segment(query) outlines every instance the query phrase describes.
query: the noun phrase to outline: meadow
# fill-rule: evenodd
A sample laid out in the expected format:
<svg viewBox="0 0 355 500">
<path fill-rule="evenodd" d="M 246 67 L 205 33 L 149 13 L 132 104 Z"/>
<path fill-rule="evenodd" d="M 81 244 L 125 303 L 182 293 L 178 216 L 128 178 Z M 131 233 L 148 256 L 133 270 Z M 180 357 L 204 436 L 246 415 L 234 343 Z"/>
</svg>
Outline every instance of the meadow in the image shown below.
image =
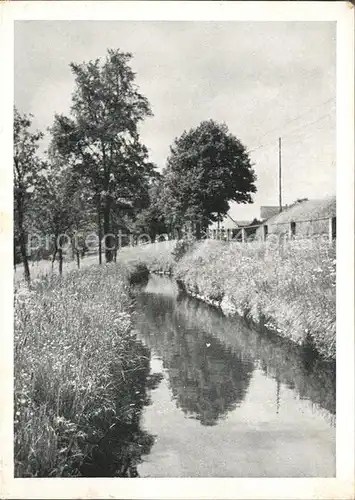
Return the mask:
<svg viewBox="0 0 355 500">
<path fill-rule="evenodd" d="M 53 477 L 86 475 L 89 466 L 95 469 L 95 453 L 102 456 L 101 446 L 106 436 L 115 426 L 132 423 L 132 406 L 143 404 L 145 395 L 138 396 L 132 377 L 140 377 L 140 388 L 144 394 L 144 380 L 149 372 L 149 352 L 136 338 L 132 330 L 133 303 L 129 291 L 129 282 L 133 267 L 109 264 L 70 272 L 61 278 L 55 275 L 46 276 L 34 281 L 30 289 L 19 284 L 15 285 L 14 306 L 14 431 L 15 477 Z M 122 445 L 116 449 L 116 459 L 110 458 L 109 462 L 125 474 L 128 466 L 122 457 Z"/>
</svg>

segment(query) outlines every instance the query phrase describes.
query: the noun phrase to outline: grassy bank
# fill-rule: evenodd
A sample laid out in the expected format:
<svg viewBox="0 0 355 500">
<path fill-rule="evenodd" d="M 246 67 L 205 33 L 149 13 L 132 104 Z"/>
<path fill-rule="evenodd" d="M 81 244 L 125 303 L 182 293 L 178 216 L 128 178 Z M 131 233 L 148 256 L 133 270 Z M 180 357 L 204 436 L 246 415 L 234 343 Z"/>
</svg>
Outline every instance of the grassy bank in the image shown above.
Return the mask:
<svg viewBox="0 0 355 500">
<path fill-rule="evenodd" d="M 335 359 L 335 304 L 336 300 L 335 277 L 335 249 L 328 246 L 328 242 L 314 239 L 285 242 L 280 246 L 273 240 L 270 244 L 256 243 L 242 244 L 211 240 L 195 243 L 185 255 L 176 261 L 172 253 L 177 253 L 175 247 L 148 245 L 140 255 L 140 260 L 148 264 L 153 262 L 152 271 L 166 270 L 168 261 L 175 278 L 180 281 L 187 292 L 221 306 L 224 311 L 231 314 L 236 313 L 258 325 L 295 342 L 312 346 L 326 359 Z"/>
<path fill-rule="evenodd" d="M 135 467 L 140 455 L 149 444 L 149 438 L 139 431 L 136 417 L 146 398 L 145 384 L 149 371 L 149 351 L 132 335 L 132 301 L 129 294 L 129 283 L 133 268 L 111 265 L 97 266 L 69 273 L 61 279 L 53 275 L 37 281 L 30 291 L 23 287 L 15 290 L 14 308 L 15 312 L 14 333 L 15 367 L 14 408 L 15 428 L 15 477 L 76 476 L 91 475 L 90 470 L 95 471 L 95 475 L 126 475 Z M 117 440 L 117 426 L 129 426 L 137 452 L 125 453 L 125 446 L 134 446 L 128 442 L 124 445 Z M 105 456 L 112 470 L 104 466 Z"/>
<path fill-rule="evenodd" d="M 172 274 L 176 263 L 176 261 L 173 254 L 176 246 L 176 240 L 172 240 L 170 241 L 166 241 L 144 245 L 131 247 L 123 247 L 118 254 L 117 258 L 120 262 L 127 263 L 131 265 L 142 263 L 153 273 L 159 273 Z"/>
</svg>

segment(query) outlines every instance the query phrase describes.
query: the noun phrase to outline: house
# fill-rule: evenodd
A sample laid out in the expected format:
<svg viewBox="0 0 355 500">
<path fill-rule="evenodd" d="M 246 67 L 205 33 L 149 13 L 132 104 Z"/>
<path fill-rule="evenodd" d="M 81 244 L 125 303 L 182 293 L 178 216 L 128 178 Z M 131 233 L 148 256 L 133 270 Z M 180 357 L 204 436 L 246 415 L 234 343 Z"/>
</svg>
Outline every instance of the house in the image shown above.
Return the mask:
<svg viewBox="0 0 355 500">
<path fill-rule="evenodd" d="M 281 234 L 289 234 L 292 225 L 292 234 L 302 237 L 308 237 L 314 235 L 328 234 L 330 221 L 336 217 L 336 196 L 330 196 L 320 199 L 301 199 L 292 204 L 287 206 L 282 212 L 278 212 L 266 220 L 263 218 L 263 225 L 267 227 L 267 233 Z M 258 228 L 257 234 L 262 236 L 263 228 Z"/>
<path fill-rule="evenodd" d="M 243 220 L 235 220 L 227 214 L 222 221 L 218 222 L 213 222 L 208 228 L 210 237 L 216 239 L 225 239 L 229 240 L 239 236 L 241 228 L 249 226 L 252 223 L 249 221 Z"/>
<path fill-rule="evenodd" d="M 241 229 L 239 228 L 247 226 L 251 223 L 248 221 L 235 220 L 232 218 L 227 214 L 223 219 L 221 222 L 214 222 L 209 226 L 209 230 L 213 230 L 217 229 L 226 230 Z"/>
<path fill-rule="evenodd" d="M 278 206 L 261 206 L 260 209 L 260 218 L 263 222 L 264 221 L 280 213 L 280 207 Z M 282 211 L 287 209 L 287 205 L 282 207 Z"/>
</svg>

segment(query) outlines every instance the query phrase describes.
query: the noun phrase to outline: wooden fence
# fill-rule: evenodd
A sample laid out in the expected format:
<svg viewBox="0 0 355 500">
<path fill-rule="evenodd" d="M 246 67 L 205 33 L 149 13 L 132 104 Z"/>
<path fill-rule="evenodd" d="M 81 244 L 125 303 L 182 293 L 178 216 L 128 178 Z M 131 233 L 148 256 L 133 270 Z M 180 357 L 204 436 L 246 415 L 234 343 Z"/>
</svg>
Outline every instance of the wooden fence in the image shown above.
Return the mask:
<svg viewBox="0 0 355 500">
<path fill-rule="evenodd" d="M 323 221 L 325 229 L 321 231 L 321 234 L 327 234 L 328 239 L 331 244 L 336 240 L 336 217 L 334 217 L 303 220 L 293 220 L 286 222 L 275 223 L 266 221 L 258 225 L 244 226 L 244 227 L 229 229 L 223 229 L 225 228 L 208 230 L 208 237 L 212 239 L 231 241 L 238 241 L 243 243 L 252 239 L 257 240 L 266 241 L 269 235 L 277 231 L 271 231 L 271 226 L 283 226 L 282 230 L 276 232 L 287 235 L 288 239 L 294 239 L 297 237 L 307 237 L 298 232 L 301 225 L 306 223 L 310 224 Z"/>
</svg>

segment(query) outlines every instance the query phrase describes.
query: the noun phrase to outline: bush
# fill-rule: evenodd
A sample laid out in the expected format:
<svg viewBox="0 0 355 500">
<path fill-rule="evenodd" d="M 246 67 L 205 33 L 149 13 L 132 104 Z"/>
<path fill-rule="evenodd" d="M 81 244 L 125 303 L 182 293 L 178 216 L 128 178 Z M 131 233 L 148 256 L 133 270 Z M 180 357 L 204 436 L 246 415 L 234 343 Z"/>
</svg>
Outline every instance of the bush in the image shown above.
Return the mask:
<svg viewBox="0 0 355 500">
<path fill-rule="evenodd" d="M 175 246 L 172 252 L 173 257 L 176 262 L 180 261 L 185 254 L 192 249 L 192 247 L 193 243 L 191 241 L 184 239 L 177 241 Z"/>
<path fill-rule="evenodd" d="M 175 240 L 171 240 L 143 245 L 124 248 L 118 253 L 117 260 L 126 264 L 140 264 L 146 266 L 150 272 L 160 272 L 168 274 L 172 274 L 175 266 L 175 261 L 173 257 L 172 252 L 175 246 L 176 242 Z"/>
</svg>

